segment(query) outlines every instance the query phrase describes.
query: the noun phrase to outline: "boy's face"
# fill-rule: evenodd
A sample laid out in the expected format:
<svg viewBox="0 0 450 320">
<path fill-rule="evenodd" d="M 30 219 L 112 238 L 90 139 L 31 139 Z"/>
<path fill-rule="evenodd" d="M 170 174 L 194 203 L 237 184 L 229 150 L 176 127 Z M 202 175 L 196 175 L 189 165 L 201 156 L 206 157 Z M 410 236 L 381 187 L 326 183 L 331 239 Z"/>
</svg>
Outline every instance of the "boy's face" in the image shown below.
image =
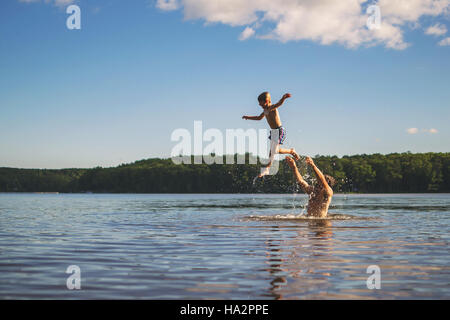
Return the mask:
<svg viewBox="0 0 450 320">
<path fill-rule="evenodd" d="M 271 103 L 271 99 L 270 94 L 267 94 L 266 97 L 266 102 L 264 103 L 259 102 L 261 103 L 259 103 L 261 107 L 266 107 L 270 105 Z"/>
</svg>

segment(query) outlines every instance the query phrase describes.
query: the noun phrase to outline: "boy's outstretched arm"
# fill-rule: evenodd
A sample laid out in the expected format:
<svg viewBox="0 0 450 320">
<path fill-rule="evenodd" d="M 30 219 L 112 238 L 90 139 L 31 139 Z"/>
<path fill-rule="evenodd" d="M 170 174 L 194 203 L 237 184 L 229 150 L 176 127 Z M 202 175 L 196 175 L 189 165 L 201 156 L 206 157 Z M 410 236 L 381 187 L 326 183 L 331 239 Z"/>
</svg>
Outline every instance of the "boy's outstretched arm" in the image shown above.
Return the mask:
<svg viewBox="0 0 450 320">
<path fill-rule="evenodd" d="M 313 188 L 305 181 L 299 172 L 295 162 L 291 157 L 287 156 L 285 159 L 286 161 L 293 171 L 294 175 L 295 176 L 297 181 L 305 193 L 309 194 L 313 192 Z"/>
<path fill-rule="evenodd" d="M 243 116 L 242 119 L 249 120 L 262 120 L 264 117 L 264 112 L 262 113 L 258 116 Z"/>
<path fill-rule="evenodd" d="M 284 94 L 282 98 L 279 101 L 279 102 L 271 106 L 269 109 L 271 111 L 276 109 L 282 105 L 286 99 L 291 97 L 291 94 L 289 93 L 285 93 L 287 94 Z"/>
<path fill-rule="evenodd" d="M 310 157 L 307 157 L 306 159 L 306 163 L 312 167 L 319 181 L 324 187 L 326 190 L 332 193 L 332 189 L 331 188 L 328 184 L 323 174 L 318 168 Z"/>
</svg>

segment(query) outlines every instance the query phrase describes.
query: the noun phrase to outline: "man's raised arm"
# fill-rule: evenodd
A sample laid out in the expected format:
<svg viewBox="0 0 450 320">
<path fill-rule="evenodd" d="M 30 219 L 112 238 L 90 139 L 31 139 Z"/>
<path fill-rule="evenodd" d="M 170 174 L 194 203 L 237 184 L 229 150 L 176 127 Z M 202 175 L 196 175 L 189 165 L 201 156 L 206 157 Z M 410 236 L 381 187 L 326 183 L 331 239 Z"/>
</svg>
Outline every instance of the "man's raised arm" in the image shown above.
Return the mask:
<svg viewBox="0 0 450 320">
<path fill-rule="evenodd" d="M 332 190 L 330 186 L 328 184 L 325 177 L 321 171 L 318 168 L 310 157 L 306 157 L 306 163 L 312 167 L 319 181 L 324 187 L 328 192 L 332 192 Z"/>
<path fill-rule="evenodd" d="M 287 156 L 285 159 L 289 166 L 293 170 L 294 176 L 295 176 L 297 181 L 301 187 L 304 192 L 308 194 L 312 193 L 313 189 L 303 178 L 299 172 L 295 162 L 292 158 Z"/>
</svg>

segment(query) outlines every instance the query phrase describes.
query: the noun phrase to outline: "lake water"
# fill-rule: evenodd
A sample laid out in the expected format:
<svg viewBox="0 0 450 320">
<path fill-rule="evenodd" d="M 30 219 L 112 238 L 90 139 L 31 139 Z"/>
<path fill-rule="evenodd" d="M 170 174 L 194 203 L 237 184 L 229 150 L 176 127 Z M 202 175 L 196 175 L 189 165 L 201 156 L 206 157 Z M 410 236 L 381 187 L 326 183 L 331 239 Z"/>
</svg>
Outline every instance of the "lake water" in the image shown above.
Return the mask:
<svg viewBox="0 0 450 320">
<path fill-rule="evenodd" d="M 236 195 L 60 194 L 0 194 L 0 298 L 75 299 L 351 299 L 450 299 L 450 260 L 449 256 L 450 194 L 402 195 L 335 195 L 329 212 L 354 217 L 342 220 L 308 220 L 297 218 L 304 210 L 307 199 L 304 195 Z M 67 290 L 67 267 L 75 264 L 81 269 L 81 290 Z M 367 288 L 367 267 L 374 264 L 380 267 L 381 289 Z M 277 220 L 263 218 L 277 215 Z"/>
</svg>

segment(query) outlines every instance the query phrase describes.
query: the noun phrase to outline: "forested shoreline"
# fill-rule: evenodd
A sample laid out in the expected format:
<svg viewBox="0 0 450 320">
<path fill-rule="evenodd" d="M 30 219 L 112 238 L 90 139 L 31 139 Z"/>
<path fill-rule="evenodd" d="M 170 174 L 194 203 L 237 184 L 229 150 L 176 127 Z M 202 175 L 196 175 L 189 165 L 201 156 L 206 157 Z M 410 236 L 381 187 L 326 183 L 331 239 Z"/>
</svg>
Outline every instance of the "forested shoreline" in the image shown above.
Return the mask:
<svg viewBox="0 0 450 320">
<path fill-rule="evenodd" d="M 157 158 L 137 161 L 133 163 L 110 168 L 74 169 L 32 169 L 0 168 L 0 192 L 45 192 L 78 193 L 88 192 L 99 193 L 272 193 L 290 193 L 298 189 L 291 171 L 284 161 L 280 162 L 279 171 L 275 176 L 267 176 L 253 184 L 253 179 L 259 172 L 261 164 L 248 164 L 250 155 L 246 154 L 246 164 L 174 164 L 171 159 L 161 159 Z M 335 192 L 378 193 L 405 193 L 450 192 L 450 153 L 424 153 L 420 154 L 404 153 L 395 153 L 386 155 L 379 154 L 346 156 L 342 157 L 332 156 L 315 156 L 314 161 L 323 172 L 336 178 L 337 184 L 334 188 Z M 311 169 L 306 167 L 303 158 L 299 163 L 300 170 L 310 181 L 313 177 Z"/>
</svg>

